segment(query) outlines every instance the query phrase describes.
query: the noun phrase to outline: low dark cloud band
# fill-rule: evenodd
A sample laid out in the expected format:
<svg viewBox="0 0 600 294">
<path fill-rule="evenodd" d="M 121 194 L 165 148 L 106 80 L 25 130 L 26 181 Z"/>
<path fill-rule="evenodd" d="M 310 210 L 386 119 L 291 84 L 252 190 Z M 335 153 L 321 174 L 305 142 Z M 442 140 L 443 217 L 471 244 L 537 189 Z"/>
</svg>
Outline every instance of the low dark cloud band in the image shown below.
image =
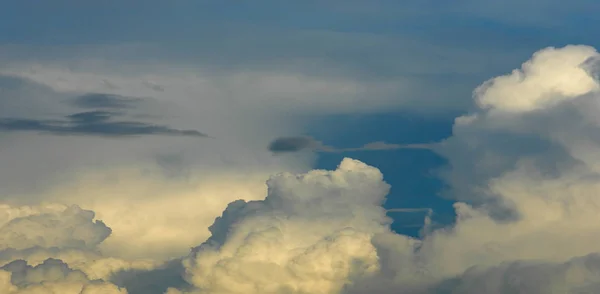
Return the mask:
<svg viewBox="0 0 600 294">
<path fill-rule="evenodd" d="M 90 111 L 71 114 L 60 120 L 47 120 L 16 118 L 0 118 L 0 131 L 15 132 L 38 132 L 59 135 L 76 135 L 99 136 L 119 137 L 149 135 L 165 135 L 199 137 L 208 137 L 207 135 L 196 130 L 185 130 L 175 129 L 167 126 L 133 121 L 112 121 L 111 119 L 118 114 L 105 111 Z"/>
<path fill-rule="evenodd" d="M 99 93 L 90 93 L 76 97 L 70 101 L 72 105 L 82 108 L 105 109 L 124 109 L 133 108 L 143 100 L 140 98 L 134 98 L 111 94 Z"/>
<path fill-rule="evenodd" d="M 337 148 L 328 146 L 313 138 L 308 136 L 297 136 L 295 137 L 281 137 L 274 140 L 268 146 L 269 151 L 277 154 L 280 153 L 285 153 L 298 152 L 304 150 L 308 150 L 322 152 L 340 152 L 363 151 L 385 150 L 406 149 L 431 149 L 434 144 L 392 144 L 380 141 L 368 143 L 360 147 L 350 148 Z"/>
</svg>

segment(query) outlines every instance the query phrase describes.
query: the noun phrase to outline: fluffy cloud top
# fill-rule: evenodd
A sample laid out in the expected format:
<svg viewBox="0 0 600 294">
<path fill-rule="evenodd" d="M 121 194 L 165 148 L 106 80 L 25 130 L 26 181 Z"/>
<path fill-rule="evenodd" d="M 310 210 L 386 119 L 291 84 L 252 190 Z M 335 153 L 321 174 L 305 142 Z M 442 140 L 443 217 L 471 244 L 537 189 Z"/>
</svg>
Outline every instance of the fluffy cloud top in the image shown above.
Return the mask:
<svg viewBox="0 0 600 294">
<path fill-rule="evenodd" d="M 486 82 L 475 90 L 475 100 L 483 108 L 490 108 L 508 111 L 528 111 L 548 107 L 550 103 L 555 103 L 574 98 L 598 89 L 598 85 L 594 77 L 590 76 L 583 63 L 599 55 L 594 48 L 583 46 L 568 46 L 560 49 L 549 48 L 536 52 L 530 60 L 524 63 L 520 69 L 516 69 L 510 74 L 494 78 Z"/>
<path fill-rule="evenodd" d="M 381 205 L 390 187 L 383 182 L 381 173 L 376 169 L 354 160 L 345 159 L 336 171 L 325 171 L 315 170 L 303 175 L 281 174 L 273 177 L 268 181 L 269 191 L 265 200 L 248 202 L 238 201 L 231 203 L 210 228 L 212 236 L 194 251 L 185 261 L 188 279 L 201 293 L 334 293 L 341 291 L 351 276 L 361 276 L 374 273 L 378 268 L 375 249 L 370 242 L 371 235 L 386 231 L 389 221 Z"/>
<path fill-rule="evenodd" d="M 474 92 L 481 109 L 472 114 L 457 118 L 452 136 L 435 149 L 449 159 L 451 165 L 442 175 L 452 188 L 450 196 L 466 201 L 455 204 L 458 217 L 452 229 L 434 231 L 424 237 L 418 254 L 428 265 L 428 271 L 432 276 L 452 278 L 443 286 L 452 288 L 453 293 L 478 293 L 478 289 L 485 289 L 485 293 L 513 293 L 518 290 L 527 293 L 552 293 L 563 291 L 597 291 L 598 279 L 590 265 L 594 263 L 595 255 L 589 255 L 600 251 L 597 238 L 600 228 L 595 220 L 598 212 L 598 174 L 600 142 L 597 138 L 600 128 L 596 114 L 600 102 L 599 84 L 591 66 L 600 56 L 593 48 L 582 46 L 568 46 L 564 48 L 547 48 L 535 54 L 532 59 L 510 75 L 492 79 Z M 520 283 L 510 281 L 510 277 L 520 277 Z"/>
<path fill-rule="evenodd" d="M 48 248 L 56 247 L 63 248 L 92 248 L 102 242 L 111 234 L 111 230 L 101 221 L 94 220 L 95 215 L 93 211 L 83 210 L 77 206 L 66 207 L 60 211 L 54 210 L 59 207 L 42 207 L 42 213 L 35 214 L 35 208 L 28 207 L 12 208 L 6 205 L 2 205 L 1 208 L 6 221 L 0 228 L 0 250 L 4 250 L 10 248 L 20 250 L 37 247 Z M 23 215 L 15 217 L 15 213 Z M 13 219 L 6 220 L 8 217 Z"/>
</svg>

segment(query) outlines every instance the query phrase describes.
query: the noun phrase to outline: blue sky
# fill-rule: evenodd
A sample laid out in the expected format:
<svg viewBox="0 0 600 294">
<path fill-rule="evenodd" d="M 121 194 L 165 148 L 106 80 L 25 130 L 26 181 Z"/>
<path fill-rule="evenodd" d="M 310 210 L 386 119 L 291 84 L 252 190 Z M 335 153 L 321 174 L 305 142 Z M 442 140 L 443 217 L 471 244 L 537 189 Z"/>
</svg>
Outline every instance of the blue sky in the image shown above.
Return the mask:
<svg viewBox="0 0 600 294">
<path fill-rule="evenodd" d="M 400 150 L 346 152 L 341 154 L 335 153 L 324 153 L 319 156 L 318 168 L 334 169 L 342 158 L 346 156 L 359 159 L 370 165 L 377 166 L 383 173 L 386 181 L 392 185 L 385 207 L 390 208 L 430 208 L 434 210 L 433 220 L 445 224 L 451 223 L 454 218 L 453 201 L 438 197 L 438 193 L 443 187 L 443 182 L 436 177 L 435 170 L 446 164 L 443 158 L 428 150 L 410 149 L 398 149 Z M 424 117 L 403 113 L 384 113 L 375 115 L 363 116 L 348 116 L 332 117 L 316 121 L 312 134 L 316 139 L 325 141 L 334 146 L 360 146 L 367 142 L 382 141 L 406 144 L 417 142 L 427 143 L 440 141 L 450 136 L 453 119 Z M 397 213 L 389 213 L 396 220 L 392 228 L 400 233 L 418 236 L 421 225 L 425 216 L 425 212 Z M 336 138 L 329 137 L 330 132 L 336 132 Z M 331 129 L 319 127 L 327 124 Z"/>
</svg>

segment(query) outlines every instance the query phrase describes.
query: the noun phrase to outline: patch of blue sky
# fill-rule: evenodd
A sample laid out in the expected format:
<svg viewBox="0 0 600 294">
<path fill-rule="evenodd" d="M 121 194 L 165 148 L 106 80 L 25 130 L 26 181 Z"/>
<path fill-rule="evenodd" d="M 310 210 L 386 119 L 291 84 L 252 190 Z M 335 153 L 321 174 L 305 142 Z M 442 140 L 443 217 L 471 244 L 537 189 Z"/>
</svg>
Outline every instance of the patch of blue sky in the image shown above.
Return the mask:
<svg viewBox="0 0 600 294">
<path fill-rule="evenodd" d="M 435 170 L 439 168 L 445 164 L 445 159 L 428 150 L 410 149 L 398 150 L 348 152 L 344 153 L 323 153 L 318 156 L 317 168 L 334 169 L 344 156 L 355 158 L 381 169 L 386 181 L 392 186 L 391 191 L 385 204 L 385 208 L 431 208 L 433 212 L 432 218 L 434 222 L 442 224 L 451 224 L 454 220 L 453 201 L 440 197 L 439 193 L 445 184 L 435 176 Z M 309 134 L 329 145 L 343 147 L 361 146 L 365 143 L 382 140 L 388 142 L 403 144 L 437 142 L 451 135 L 452 115 L 440 117 L 427 117 L 405 113 L 388 113 L 371 115 L 347 115 L 315 119 L 310 129 Z M 392 229 L 400 233 L 417 237 L 424 220 L 425 212 L 389 212 L 394 221 Z"/>
</svg>

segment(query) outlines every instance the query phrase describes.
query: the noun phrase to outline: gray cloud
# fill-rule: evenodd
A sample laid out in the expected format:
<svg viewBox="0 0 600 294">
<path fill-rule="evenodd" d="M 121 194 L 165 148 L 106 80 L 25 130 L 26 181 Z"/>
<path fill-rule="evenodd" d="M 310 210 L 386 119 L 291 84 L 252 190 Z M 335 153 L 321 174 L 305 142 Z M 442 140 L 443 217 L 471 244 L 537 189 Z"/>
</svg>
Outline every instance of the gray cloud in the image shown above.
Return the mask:
<svg viewBox="0 0 600 294">
<path fill-rule="evenodd" d="M 143 84 L 147 87 L 155 91 L 160 92 L 164 92 L 165 90 L 162 86 L 155 84 L 151 82 L 145 81 Z"/>
<path fill-rule="evenodd" d="M 303 136 L 296 137 L 284 137 L 278 138 L 274 140 L 270 143 L 268 148 L 271 152 L 276 153 L 296 152 L 307 149 L 320 149 L 324 146 L 318 141 L 317 141 L 311 137 Z"/>
<path fill-rule="evenodd" d="M 76 135 L 99 136 L 120 137 L 146 135 L 169 135 L 199 137 L 208 137 L 207 135 L 196 130 L 181 130 L 162 125 L 157 125 L 143 122 L 129 121 L 110 121 L 118 113 L 95 110 L 97 111 L 81 112 L 69 115 L 61 120 L 27 119 L 23 118 L 0 118 L 0 131 L 13 132 L 25 132 L 29 131 L 53 134 L 56 135 Z"/>
<path fill-rule="evenodd" d="M 313 138 L 308 136 L 298 136 L 296 137 L 281 137 L 274 140 L 269 144 L 268 149 L 274 153 L 285 153 L 296 152 L 304 150 L 310 150 L 320 152 L 340 152 L 363 151 L 391 150 L 400 149 L 431 149 L 435 144 L 392 144 L 381 141 L 368 143 L 360 147 L 348 148 L 337 148 L 328 146 Z"/>
<path fill-rule="evenodd" d="M 133 269 L 124 269 L 113 274 L 110 281 L 119 287 L 126 288 L 129 294 L 163 294 L 170 287 L 180 289 L 187 289 L 192 286 L 184 280 L 185 273 L 185 269 L 180 259 L 174 259 L 157 268 L 149 270 Z"/>
<path fill-rule="evenodd" d="M 143 100 L 140 98 L 136 98 L 126 97 L 119 95 L 100 93 L 91 93 L 83 95 L 74 98 L 71 102 L 72 105 L 82 108 L 91 108 L 98 109 L 96 108 L 109 109 L 120 109 L 133 108 L 136 104 L 141 102 Z"/>
</svg>

